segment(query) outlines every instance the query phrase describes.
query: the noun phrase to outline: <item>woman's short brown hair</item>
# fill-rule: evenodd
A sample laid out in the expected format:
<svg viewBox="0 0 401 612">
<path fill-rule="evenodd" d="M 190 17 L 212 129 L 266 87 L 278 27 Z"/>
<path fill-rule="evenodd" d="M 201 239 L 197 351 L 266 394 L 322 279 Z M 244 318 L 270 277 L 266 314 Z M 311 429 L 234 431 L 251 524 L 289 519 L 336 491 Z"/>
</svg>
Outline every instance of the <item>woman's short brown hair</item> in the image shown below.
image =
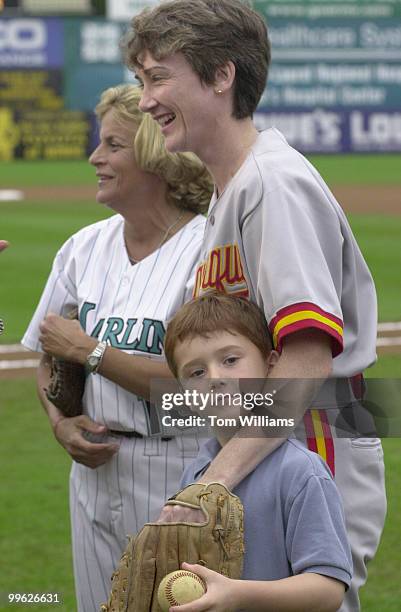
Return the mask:
<svg viewBox="0 0 401 612">
<path fill-rule="evenodd" d="M 197 336 L 208 337 L 216 332 L 225 331 L 239 334 L 249 339 L 260 351 L 262 355 L 267 356 L 273 348 L 266 320 L 262 311 L 257 306 L 246 299 L 219 292 L 210 292 L 183 305 L 171 320 L 168 325 L 164 343 L 165 356 L 172 373 L 177 377 L 177 365 L 175 355 L 177 344 Z"/>
<path fill-rule="evenodd" d="M 236 70 L 233 105 L 233 116 L 239 120 L 253 115 L 265 88 L 271 56 L 266 24 L 262 16 L 252 9 L 249 4 L 240 0 L 170 0 L 152 8 L 146 8 L 133 18 L 130 29 L 121 44 L 127 66 L 134 70 L 140 66 L 140 55 L 147 49 L 155 59 L 159 60 L 180 51 L 203 83 L 214 84 L 217 69 L 232 60 Z"/>
</svg>

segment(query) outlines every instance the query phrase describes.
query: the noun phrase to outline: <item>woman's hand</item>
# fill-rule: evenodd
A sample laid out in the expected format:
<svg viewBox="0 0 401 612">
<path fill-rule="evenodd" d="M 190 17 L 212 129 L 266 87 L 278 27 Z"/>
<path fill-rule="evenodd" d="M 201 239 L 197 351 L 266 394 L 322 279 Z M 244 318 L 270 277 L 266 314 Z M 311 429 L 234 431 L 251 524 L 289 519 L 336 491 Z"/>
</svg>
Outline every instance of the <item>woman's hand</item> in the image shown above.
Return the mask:
<svg viewBox="0 0 401 612">
<path fill-rule="evenodd" d="M 69 320 L 50 312 L 44 319 L 39 327 L 40 331 L 39 339 L 45 352 L 53 356 L 65 359 L 71 361 L 75 361 L 84 364 L 87 356 L 97 345 L 97 340 L 87 335 L 83 330 L 80 324 L 77 320 Z"/>
<path fill-rule="evenodd" d="M 200 598 L 190 603 L 179 606 L 174 606 L 169 609 L 169 612 L 233 612 L 238 609 L 238 604 L 235 587 L 238 581 L 233 580 L 200 565 L 192 565 L 184 562 L 181 567 L 198 575 L 205 582 L 207 589 L 206 593 Z"/>
<path fill-rule="evenodd" d="M 65 448 L 73 460 L 90 468 L 96 468 L 108 462 L 111 458 L 119 449 L 119 445 L 114 443 L 93 443 L 84 438 L 84 433 L 88 432 L 99 435 L 103 434 L 107 434 L 107 428 L 103 425 L 98 424 L 85 415 L 70 418 L 61 417 L 57 420 L 53 427 L 54 434 L 59 443 Z"/>
</svg>

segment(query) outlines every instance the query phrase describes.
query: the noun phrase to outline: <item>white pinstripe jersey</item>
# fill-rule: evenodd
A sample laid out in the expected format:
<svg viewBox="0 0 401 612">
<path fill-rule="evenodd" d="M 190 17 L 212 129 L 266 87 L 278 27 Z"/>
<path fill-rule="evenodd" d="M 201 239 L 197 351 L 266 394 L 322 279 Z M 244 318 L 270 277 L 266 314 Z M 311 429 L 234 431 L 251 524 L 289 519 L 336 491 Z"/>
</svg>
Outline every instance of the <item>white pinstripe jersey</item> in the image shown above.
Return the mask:
<svg viewBox="0 0 401 612">
<path fill-rule="evenodd" d="M 163 359 L 163 341 L 167 322 L 184 302 L 191 298 L 195 267 L 199 257 L 205 222 L 204 216 L 199 215 L 194 218 L 156 251 L 135 265 L 130 264 L 124 242 L 123 233 L 124 220 L 119 214 L 84 228 L 71 237 L 61 248 L 55 258 L 52 270 L 37 308 L 22 341 L 25 346 L 32 350 L 42 350 L 39 341 L 39 325 L 48 311 L 63 315 L 72 305 L 78 305 L 81 324 L 86 333 L 128 353 L 144 356 L 154 359 Z M 154 421 L 154 413 L 143 399 L 127 391 L 100 375 L 90 375 L 87 379 L 84 398 L 84 412 L 94 420 L 105 424 L 111 429 L 121 429 L 134 430 L 145 435 L 158 432 L 158 422 Z"/>
<path fill-rule="evenodd" d="M 259 134 L 249 155 L 218 199 L 214 193 L 210 206 L 202 249 L 201 262 L 196 275 L 194 297 L 215 289 L 249 298 L 263 309 L 276 347 L 280 350 L 284 337 L 298 330 L 312 327 L 320 329 L 331 336 L 333 349 L 333 376 L 351 376 L 361 372 L 375 361 L 377 310 L 374 283 L 343 211 L 317 171 L 304 157 L 290 146 L 278 130 L 271 128 Z"/>
</svg>

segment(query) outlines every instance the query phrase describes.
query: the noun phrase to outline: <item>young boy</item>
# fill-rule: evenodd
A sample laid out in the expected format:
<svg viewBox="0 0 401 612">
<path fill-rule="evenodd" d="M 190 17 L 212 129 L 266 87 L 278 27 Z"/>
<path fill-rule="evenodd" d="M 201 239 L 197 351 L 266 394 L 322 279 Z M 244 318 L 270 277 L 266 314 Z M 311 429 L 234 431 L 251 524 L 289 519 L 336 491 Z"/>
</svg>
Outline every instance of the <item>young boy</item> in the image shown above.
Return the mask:
<svg viewBox="0 0 401 612">
<path fill-rule="evenodd" d="M 233 491 L 242 501 L 244 508 L 245 553 L 242 580 L 232 580 L 199 565 L 184 564 L 184 568 L 196 572 L 207 583 L 207 592 L 200 600 L 176 608 L 177 612 L 200 612 L 204 610 L 291 611 L 333 611 L 339 608 L 351 580 L 352 564 L 340 497 L 327 466 L 316 453 L 311 452 L 294 439 L 288 439 L 256 467 Z M 239 379 L 266 378 L 278 355 L 273 351 L 265 319 L 257 306 L 245 300 L 221 294 L 207 294 L 183 306 L 169 323 L 165 340 L 165 353 L 170 368 L 182 384 L 203 392 L 212 389 L 230 393 L 230 378 L 235 384 Z M 207 441 L 192 464 L 184 471 L 182 486 L 197 481 L 236 430 L 218 427 L 214 429 L 215 438 Z M 214 410 L 223 418 L 233 415 L 233 408 L 220 406 Z"/>
</svg>

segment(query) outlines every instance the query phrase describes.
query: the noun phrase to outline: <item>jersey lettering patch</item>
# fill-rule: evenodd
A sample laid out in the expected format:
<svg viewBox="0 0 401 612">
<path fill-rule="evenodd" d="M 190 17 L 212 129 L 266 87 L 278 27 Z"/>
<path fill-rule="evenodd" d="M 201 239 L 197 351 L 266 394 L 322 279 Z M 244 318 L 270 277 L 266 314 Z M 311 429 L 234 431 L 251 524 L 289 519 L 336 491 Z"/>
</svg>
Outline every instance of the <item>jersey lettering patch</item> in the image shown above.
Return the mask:
<svg viewBox="0 0 401 612">
<path fill-rule="evenodd" d="M 210 251 L 207 258 L 199 267 L 196 273 L 195 285 L 193 295 L 194 298 L 199 296 L 211 290 L 215 290 L 242 297 L 249 298 L 249 289 L 244 274 L 239 249 L 237 244 L 231 244 L 217 247 Z"/>
<path fill-rule="evenodd" d="M 139 319 L 133 318 L 124 319 L 116 316 L 109 316 L 111 317 L 99 319 L 95 324 L 90 335 L 108 343 L 110 346 L 124 350 L 133 350 L 155 355 L 162 355 L 163 351 L 163 344 L 165 333 L 165 327 L 162 321 L 148 318 Z M 88 313 L 96 308 L 96 304 L 89 302 L 85 302 L 80 311 L 80 322 L 82 327 L 86 332 L 87 326 Z"/>
</svg>

